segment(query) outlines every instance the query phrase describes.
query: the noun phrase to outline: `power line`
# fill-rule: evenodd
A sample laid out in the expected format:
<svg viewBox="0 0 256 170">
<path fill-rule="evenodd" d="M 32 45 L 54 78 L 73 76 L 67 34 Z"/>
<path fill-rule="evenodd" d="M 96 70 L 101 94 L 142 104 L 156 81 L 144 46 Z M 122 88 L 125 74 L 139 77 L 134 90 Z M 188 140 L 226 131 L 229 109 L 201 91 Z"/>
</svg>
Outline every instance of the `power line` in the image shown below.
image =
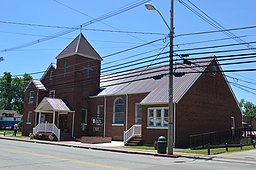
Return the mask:
<svg viewBox="0 0 256 170">
<path fill-rule="evenodd" d="M 33 41 L 25 44 L 10 48 L 6 49 L 0 50 L 0 53 L 5 53 L 3 52 L 11 51 L 22 48 L 30 46 L 46 41 L 62 36 L 70 33 L 75 31 L 76 30 L 80 28 L 81 26 L 84 27 L 92 24 L 112 17 L 117 15 L 128 11 L 145 3 L 151 1 L 149 0 L 144 0 L 132 4 L 128 6 L 125 6 L 116 10 L 110 12 L 102 16 L 95 19 L 93 19 L 87 22 L 82 24 L 83 25 L 76 26 L 73 28 L 77 28 L 77 29 L 65 30 L 67 31 L 60 32 L 51 36 Z"/>
<path fill-rule="evenodd" d="M 173 45 L 176 46 L 178 46 L 176 47 L 187 45 L 191 45 L 203 43 L 213 42 L 227 40 L 234 39 L 232 38 L 217 38 L 219 39 L 214 39 L 199 41 L 191 42 L 176 44 Z M 243 38 L 251 36 L 256 36 L 256 35 L 242 35 L 237 37 Z"/>
<path fill-rule="evenodd" d="M 119 33 L 132 34 L 136 34 L 153 35 L 165 35 L 167 34 L 161 33 L 150 32 L 134 31 L 118 30 L 99 29 L 92 29 L 86 28 L 82 28 L 82 30 L 91 31 L 102 32 Z M 37 24 L 25 23 L 17 22 L 5 21 L 1 21 L 0 19 L 0 23 L 8 24 L 21 25 L 26 26 L 41 27 L 46 28 L 50 28 L 65 29 L 76 30 L 80 29 L 80 26 L 75 27 L 59 26 L 49 25 Z M 48 36 L 43 36 L 46 37 Z"/>
<path fill-rule="evenodd" d="M 200 12 L 198 12 L 187 4 L 182 0 L 178 0 L 179 2 L 187 8 L 198 16 L 209 24 L 216 28 L 216 29 L 221 31 L 226 35 L 229 37 L 233 37 L 234 40 L 238 42 L 246 43 L 245 41 L 240 38 L 239 39 L 236 35 L 229 31 L 223 31 L 227 28 L 224 27 L 219 23 L 207 14 L 194 4 L 191 1 L 187 0 L 191 5 L 199 11 Z M 246 47 L 252 50 L 254 49 L 254 47 L 247 43 Z M 199 13 L 201 12 L 202 14 Z"/>
<path fill-rule="evenodd" d="M 217 33 L 225 31 L 235 31 L 239 30 L 252 29 L 256 28 L 256 26 L 247 26 L 245 27 L 229 28 L 230 29 L 215 30 L 208 31 L 198 32 L 187 33 L 179 34 L 175 35 L 175 39 L 177 37 L 188 36 L 197 35 L 206 34 Z M 229 37 L 232 39 L 237 38 L 241 38 L 240 36 L 237 36 L 233 37 Z"/>
<path fill-rule="evenodd" d="M 225 44 L 219 45 L 209 46 L 194 48 L 186 49 L 182 49 L 183 52 L 184 51 L 199 50 L 206 49 L 217 48 L 228 47 L 233 46 L 237 46 L 247 44 L 247 43 L 233 43 L 235 44 Z M 250 41 L 252 42 L 247 42 L 251 44 L 255 44 L 256 42 L 256 41 Z M 175 50 L 177 51 L 181 51 L 181 50 Z"/>
</svg>

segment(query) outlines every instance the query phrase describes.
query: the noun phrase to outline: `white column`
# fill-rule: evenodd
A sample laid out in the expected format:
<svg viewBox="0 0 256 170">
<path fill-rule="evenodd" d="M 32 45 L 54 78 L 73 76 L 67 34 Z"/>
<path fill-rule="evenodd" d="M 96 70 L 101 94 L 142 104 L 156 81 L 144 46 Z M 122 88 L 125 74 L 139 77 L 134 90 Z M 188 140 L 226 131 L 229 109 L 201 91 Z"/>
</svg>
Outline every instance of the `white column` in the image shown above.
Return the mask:
<svg viewBox="0 0 256 170">
<path fill-rule="evenodd" d="M 55 111 L 53 111 L 53 124 L 55 124 Z"/>
<path fill-rule="evenodd" d="M 42 123 L 40 122 L 41 120 L 41 112 L 39 112 L 39 117 L 38 124 Z"/>
</svg>

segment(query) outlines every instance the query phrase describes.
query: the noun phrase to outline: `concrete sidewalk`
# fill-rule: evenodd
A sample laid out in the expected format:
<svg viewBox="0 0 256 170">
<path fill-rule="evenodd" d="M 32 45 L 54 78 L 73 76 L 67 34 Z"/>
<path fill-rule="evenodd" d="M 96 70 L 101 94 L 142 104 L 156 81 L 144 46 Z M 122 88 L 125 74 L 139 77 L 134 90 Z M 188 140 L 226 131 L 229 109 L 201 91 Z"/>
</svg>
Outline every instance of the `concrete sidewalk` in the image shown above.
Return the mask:
<svg viewBox="0 0 256 170">
<path fill-rule="evenodd" d="M 31 139 L 28 137 L 24 137 L 4 136 L 0 135 L 0 139 L 11 140 L 26 142 L 45 144 L 46 144 L 69 147 L 74 147 L 78 148 L 96 150 L 107 151 L 123 153 L 132 154 L 138 154 L 156 156 L 164 157 L 177 158 L 181 157 L 186 158 L 195 159 L 212 160 L 219 161 L 238 162 L 256 165 L 256 149 L 247 151 L 235 152 L 212 155 L 204 155 L 196 154 L 184 153 L 183 154 L 182 149 L 178 149 L 174 148 L 174 155 L 160 154 L 158 154 L 156 150 L 150 150 L 136 149 L 125 147 L 123 142 L 112 141 L 111 143 L 93 144 L 88 144 L 79 142 L 71 141 L 45 141 L 41 140 Z"/>
</svg>

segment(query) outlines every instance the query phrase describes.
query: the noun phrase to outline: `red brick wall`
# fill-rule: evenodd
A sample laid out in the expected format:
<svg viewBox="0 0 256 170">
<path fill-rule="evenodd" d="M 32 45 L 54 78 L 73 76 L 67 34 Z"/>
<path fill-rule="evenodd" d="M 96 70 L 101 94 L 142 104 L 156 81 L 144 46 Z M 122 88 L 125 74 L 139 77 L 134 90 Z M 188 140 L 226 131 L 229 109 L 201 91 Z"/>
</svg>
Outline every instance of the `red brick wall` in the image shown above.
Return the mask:
<svg viewBox="0 0 256 170">
<path fill-rule="evenodd" d="M 123 140 L 123 132 L 125 131 L 126 125 L 126 101 L 127 97 L 126 95 L 122 95 L 120 96 L 110 96 L 106 97 L 106 101 L 107 105 L 106 110 L 106 136 L 108 137 L 112 137 L 113 140 Z M 121 126 L 117 126 L 112 124 L 113 120 L 113 105 L 116 98 L 121 98 L 124 100 L 125 106 L 124 125 Z M 127 129 L 129 129 L 135 122 L 135 104 L 140 102 L 146 95 L 147 94 L 131 94 L 133 95 L 128 95 L 128 99 L 129 103 L 128 108 L 128 124 Z M 104 97 L 99 97 L 101 98 L 91 98 L 90 101 L 90 116 L 92 116 L 97 113 L 97 105 L 104 105 Z"/>
<path fill-rule="evenodd" d="M 45 75 L 42 81 L 48 91 L 42 93 L 42 95 L 39 99 L 39 104 L 44 97 L 48 96 L 49 90 L 55 90 L 55 98 L 61 98 L 70 109 L 70 110 L 75 111 L 75 129 L 74 134 L 77 138 L 81 136 L 81 112 L 83 108 L 89 110 L 88 102 L 89 96 L 99 90 L 100 69 L 100 65 L 101 61 L 93 60 L 89 58 L 83 57 L 76 55 L 68 57 L 62 58 L 57 60 L 57 67 L 56 71 L 52 66 Z M 29 134 L 27 133 L 32 132 L 32 128 L 36 125 L 34 121 L 33 124 L 24 127 L 24 134 Z M 31 105 L 24 103 L 24 112 L 36 109 L 36 105 Z M 72 114 L 69 114 L 68 117 L 69 126 L 71 127 L 72 122 L 73 118 Z M 89 62 L 89 67 L 94 70 L 91 70 L 88 77 L 87 70 L 84 68 L 87 67 Z M 25 92 L 25 99 L 28 98 L 29 93 L 30 89 Z M 65 61 L 67 66 L 66 70 L 66 74 L 64 76 L 64 69 Z M 53 71 L 53 80 L 50 80 L 50 72 Z M 26 120 L 27 117 L 25 113 L 23 120 Z"/>
<path fill-rule="evenodd" d="M 195 134 L 206 133 L 204 132 L 220 131 L 231 130 L 231 117 L 234 116 L 236 123 L 236 127 L 239 128 L 242 126 L 241 121 L 242 123 L 241 113 L 239 108 L 224 78 L 220 72 L 215 75 L 210 73 L 206 73 L 201 75 L 201 76 L 185 95 L 179 102 L 176 106 L 176 147 L 185 147 L 190 145 L 189 140 L 189 136 Z M 152 106 L 143 106 L 143 126 L 142 133 L 143 139 L 145 144 L 152 144 L 158 137 L 162 135 L 167 137 L 167 129 L 151 129 L 147 128 L 147 108 Z M 153 106 L 156 107 L 162 107 L 160 106 Z M 210 71 L 210 68 L 207 69 Z M 168 107 L 167 105 L 164 107 Z"/>
<path fill-rule="evenodd" d="M 32 82 L 30 84 L 27 89 L 25 93 L 24 92 L 24 97 L 23 114 L 22 120 L 23 122 L 22 131 L 22 135 L 26 135 L 25 136 L 29 135 L 30 132 L 31 134 L 34 126 L 38 123 L 38 116 L 34 111 L 39 103 L 38 101 L 41 101 L 47 92 L 41 90 L 37 90 L 37 89 Z M 30 91 L 34 91 L 34 98 L 33 103 L 29 103 L 29 97 Z M 27 124 L 28 111 L 29 112 L 31 111 L 32 113 L 32 120 L 31 124 Z M 37 120 L 34 119 L 36 119 L 37 117 Z"/>
<path fill-rule="evenodd" d="M 56 97 L 62 98 L 67 105 L 71 110 L 75 111 L 75 127 L 74 135 L 77 137 L 81 137 L 81 113 L 82 109 L 87 109 L 89 112 L 88 100 L 90 95 L 99 89 L 100 61 L 94 60 L 88 58 L 75 55 L 75 56 L 68 57 L 57 60 L 56 81 Z M 92 70 L 89 73 L 89 77 L 87 70 L 84 68 L 89 66 Z M 65 61 L 67 68 L 65 76 L 63 67 L 64 69 Z M 69 122 L 72 122 L 72 117 L 69 117 Z M 90 121 L 90 119 L 87 120 Z M 85 133 L 87 132 L 82 132 Z"/>
<path fill-rule="evenodd" d="M 189 146 L 189 136 L 191 135 L 209 132 L 231 130 L 231 116 L 235 116 L 236 126 L 238 129 L 242 126 L 241 121 L 242 123 L 241 113 L 239 108 L 224 78 L 220 72 L 215 75 L 210 73 L 206 73 L 201 75 L 201 76 L 198 80 L 185 95 L 177 105 L 176 109 L 177 113 L 176 118 L 176 147 L 185 146 Z M 210 71 L 210 68 L 207 69 Z"/>
<path fill-rule="evenodd" d="M 148 108 L 153 108 L 160 107 L 160 108 L 164 107 L 168 107 L 168 105 L 149 105 L 147 106 L 143 106 L 142 109 L 142 137 L 144 144 L 151 145 L 153 145 L 156 140 L 161 136 L 165 136 L 167 139 L 167 128 L 161 128 L 163 129 L 157 128 L 147 127 L 147 122 Z"/>
</svg>

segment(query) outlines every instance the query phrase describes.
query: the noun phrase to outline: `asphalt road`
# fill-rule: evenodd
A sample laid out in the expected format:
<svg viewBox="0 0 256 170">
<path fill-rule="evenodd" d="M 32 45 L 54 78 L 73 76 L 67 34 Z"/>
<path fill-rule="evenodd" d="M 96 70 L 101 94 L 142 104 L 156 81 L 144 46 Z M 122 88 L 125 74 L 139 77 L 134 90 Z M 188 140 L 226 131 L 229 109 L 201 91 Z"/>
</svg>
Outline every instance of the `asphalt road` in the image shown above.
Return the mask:
<svg viewBox="0 0 256 170">
<path fill-rule="evenodd" d="M 84 149 L 50 145 L 34 143 L 14 141 L 0 139 L 0 169 L 9 170 L 55 170 L 77 170 L 81 169 L 85 170 L 111 169 L 124 170 L 133 169 L 162 170 L 166 169 L 170 170 L 174 169 L 177 170 L 184 169 L 194 170 L 192 169 L 201 170 L 216 170 L 220 169 L 223 170 L 227 169 L 238 170 L 256 170 L 256 164 L 245 163 L 223 160 L 200 159 L 182 158 L 175 158 L 157 157 L 144 155 L 130 154 L 102 151 Z"/>
</svg>

